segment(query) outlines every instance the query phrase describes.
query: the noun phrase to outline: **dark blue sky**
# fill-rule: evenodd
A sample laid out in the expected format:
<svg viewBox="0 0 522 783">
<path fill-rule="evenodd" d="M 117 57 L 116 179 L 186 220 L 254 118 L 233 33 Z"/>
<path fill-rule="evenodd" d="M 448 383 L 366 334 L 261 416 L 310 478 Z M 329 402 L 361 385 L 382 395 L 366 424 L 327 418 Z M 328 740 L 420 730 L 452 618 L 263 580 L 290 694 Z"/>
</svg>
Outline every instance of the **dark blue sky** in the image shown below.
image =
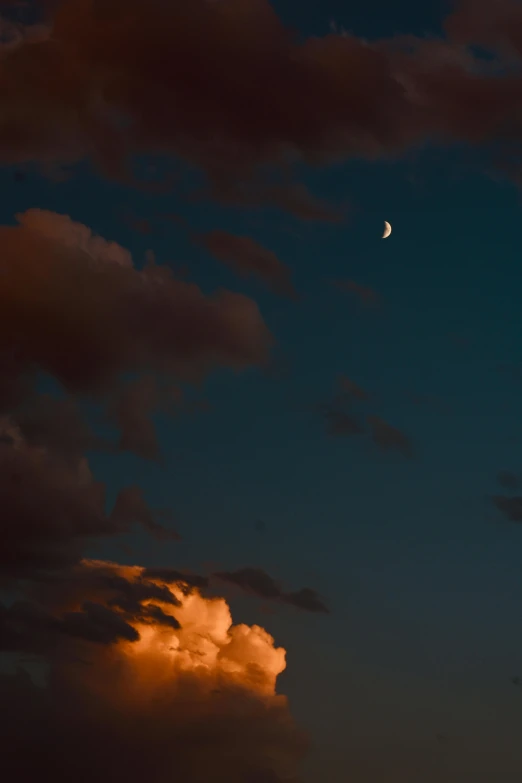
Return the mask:
<svg viewBox="0 0 522 783">
<path fill-rule="evenodd" d="M 115 491 L 122 483 L 139 482 L 153 505 L 175 508 L 183 541 L 160 547 L 136 533 L 129 556 L 113 545 L 96 550 L 96 555 L 148 565 L 172 565 L 203 570 L 209 562 L 227 568 L 260 566 L 294 590 L 306 584 L 324 594 L 332 614 L 316 616 L 285 608 L 268 615 L 251 601 L 231 597 L 234 620 L 261 623 L 288 651 L 288 668 L 279 681 L 299 721 L 311 730 L 315 745 L 307 770 L 310 781 L 512 783 L 522 776 L 522 693 L 509 679 L 522 671 L 522 542 L 520 529 L 501 519 L 487 498 L 500 491 L 495 478 L 500 469 L 522 472 L 521 383 L 501 369 L 522 361 L 520 229 L 520 196 L 514 184 L 488 175 L 488 160 L 480 154 L 455 148 L 430 150 L 393 161 L 353 162 L 304 175 L 308 186 L 321 197 L 350 204 L 349 219 L 341 224 L 306 223 L 273 210 L 242 210 L 188 202 L 171 194 L 153 196 L 102 180 L 85 166 L 71 180 L 53 184 L 35 174 L 14 185 L 11 171 L 1 173 L 4 196 L 0 218 L 9 224 L 16 213 L 36 206 L 68 215 L 129 249 L 139 264 L 150 247 L 160 263 L 188 264 L 189 276 L 208 292 L 221 285 L 253 295 L 277 341 L 277 353 L 289 365 L 279 377 L 254 372 L 216 374 L 197 393 L 211 403 L 209 411 L 159 421 L 164 468 L 132 456 L 92 458 L 93 470 Z M 306 34 L 325 34 L 330 19 L 359 36 L 371 38 L 403 33 L 437 34 L 447 3 L 370 0 L 355 5 L 339 0 L 279 0 L 273 4 L 289 24 Z M 182 227 L 157 217 L 166 212 L 182 214 L 196 230 L 220 228 L 258 239 L 294 270 L 300 302 L 281 300 L 253 282 L 240 280 L 191 243 Z M 348 376 L 372 396 L 356 410 L 380 416 L 412 439 L 415 459 L 380 451 L 367 436 L 333 437 L 318 406 L 334 398 L 339 374 Z M 376 290 L 382 305 L 373 311 L 330 282 L 345 278 Z M 154 232 L 144 237 L 121 218 L 125 211 L 152 222 Z M 394 230 L 387 242 L 380 239 L 384 220 L 390 220 Z M 254 528 L 258 518 L 266 523 L 263 533 Z"/>
</svg>

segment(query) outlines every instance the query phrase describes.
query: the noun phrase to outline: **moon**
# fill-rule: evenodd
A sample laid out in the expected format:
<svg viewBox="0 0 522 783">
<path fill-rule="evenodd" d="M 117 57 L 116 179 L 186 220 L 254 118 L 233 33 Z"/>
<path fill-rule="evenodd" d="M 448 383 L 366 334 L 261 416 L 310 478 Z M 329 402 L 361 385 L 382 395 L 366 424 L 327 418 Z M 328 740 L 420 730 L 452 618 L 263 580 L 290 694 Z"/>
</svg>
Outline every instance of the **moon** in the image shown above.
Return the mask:
<svg viewBox="0 0 522 783">
<path fill-rule="evenodd" d="M 384 239 L 388 237 L 389 237 L 392 232 L 392 228 L 389 222 L 385 220 L 384 225 L 384 231 L 382 237 Z"/>
</svg>

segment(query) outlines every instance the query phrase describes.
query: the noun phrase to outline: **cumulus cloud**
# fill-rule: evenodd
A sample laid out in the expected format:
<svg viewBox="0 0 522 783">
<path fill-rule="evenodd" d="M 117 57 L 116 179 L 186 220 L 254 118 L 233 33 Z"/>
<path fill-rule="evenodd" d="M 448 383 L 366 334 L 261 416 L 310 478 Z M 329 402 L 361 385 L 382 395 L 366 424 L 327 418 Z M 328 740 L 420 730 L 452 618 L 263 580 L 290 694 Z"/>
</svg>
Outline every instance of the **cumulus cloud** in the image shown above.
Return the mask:
<svg viewBox="0 0 522 783">
<path fill-rule="evenodd" d="M 14 773 L 20 780 L 42 774 L 64 782 L 72 777 L 87 781 L 112 779 L 116 774 L 132 782 L 146 778 L 156 783 L 176 777 L 190 783 L 203 780 L 216 783 L 262 780 L 285 783 L 297 780 L 298 765 L 307 747 L 307 739 L 292 720 L 285 697 L 276 694 L 276 679 L 285 667 L 285 653 L 260 626 L 234 625 L 226 602 L 220 598 L 204 598 L 195 587 L 185 591 L 178 585 L 162 583 L 159 578 L 144 579 L 145 569 L 85 560 L 70 575 L 71 590 L 64 591 L 63 579 L 42 593 L 45 606 L 38 610 L 19 606 L 0 612 L 0 639 L 5 641 L 10 619 L 16 616 L 15 629 L 20 643 L 32 631 L 54 633 L 52 646 L 32 648 L 45 658 L 50 672 L 44 687 L 34 685 L 24 671 L 0 677 L 0 696 L 11 721 L 0 736 L 2 767 L 9 780 Z M 132 599 L 106 604 L 111 594 Z"/>
<path fill-rule="evenodd" d="M 56 244 L 77 253 L 84 253 L 94 261 L 126 267 L 133 267 L 131 253 L 113 241 L 108 241 L 99 236 L 95 235 L 91 229 L 81 223 L 72 220 L 69 216 L 59 214 L 44 210 L 33 208 L 16 216 L 19 223 L 22 227 Z"/>
<path fill-rule="evenodd" d="M 91 449 L 132 450 L 145 457 L 157 457 L 159 448 L 149 415 L 157 406 L 167 409 L 179 400 L 177 381 L 196 378 L 217 366 L 237 369 L 265 361 L 272 340 L 253 301 L 225 291 L 208 298 L 195 286 L 179 282 L 151 256 L 142 271 L 135 268 L 127 251 L 67 217 L 34 209 L 18 217 L 18 226 L 0 227 L 2 286 L 0 290 L 0 370 L 2 374 L 0 432 L 0 585 L 6 598 L 0 605 L 0 651 L 18 659 L 31 654 L 45 670 L 44 684 L 36 685 L 21 668 L 16 675 L 0 674 L 0 700 L 10 716 L 9 729 L 0 734 L 2 773 L 8 780 L 47 776 L 58 781 L 115 779 L 163 781 L 175 778 L 189 781 L 293 783 L 308 742 L 293 722 L 286 699 L 276 693 L 276 679 L 285 666 L 285 653 L 260 626 L 233 625 L 226 601 L 201 595 L 207 578 L 172 568 L 145 568 L 83 559 L 86 546 L 126 533 L 135 524 L 162 541 L 179 539 L 172 513 L 165 509 L 151 510 L 139 486 L 121 488 L 111 509 L 107 508 L 104 484 L 94 479 L 85 453 Z M 119 444 L 98 436 L 84 415 L 82 400 L 108 403 L 107 413 L 120 431 Z M 42 372 L 60 383 L 65 394 L 54 397 L 37 390 Z M 316 597 L 304 591 L 288 597 L 297 605 L 310 605 Z"/>
</svg>

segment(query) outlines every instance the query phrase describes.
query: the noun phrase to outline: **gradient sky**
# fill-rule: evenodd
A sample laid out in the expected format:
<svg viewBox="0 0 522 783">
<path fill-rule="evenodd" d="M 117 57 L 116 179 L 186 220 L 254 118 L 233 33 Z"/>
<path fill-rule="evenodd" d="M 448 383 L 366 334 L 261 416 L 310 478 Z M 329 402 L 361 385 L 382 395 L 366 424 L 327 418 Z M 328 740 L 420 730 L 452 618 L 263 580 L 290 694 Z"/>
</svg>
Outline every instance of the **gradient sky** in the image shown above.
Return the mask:
<svg viewBox="0 0 522 783">
<path fill-rule="evenodd" d="M 520 223 L 520 193 L 507 176 L 496 175 L 484 150 L 462 147 L 428 148 L 387 160 L 354 160 L 303 173 L 300 177 L 318 197 L 347 206 L 347 220 L 334 224 L 302 220 L 271 208 L 234 209 L 208 201 L 190 202 L 173 192 L 156 195 L 106 180 L 84 163 L 66 181 L 53 181 L 29 167 L 24 181 L 15 181 L 12 166 L 0 170 L 0 224 L 13 224 L 15 214 L 36 207 L 65 214 L 130 250 L 138 267 L 151 248 L 162 265 L 187 265 L 189 278 L 209 292 L 221 286 L 253 296 L 276 339 L 277 372 L 215 373 L 191 394 L 210 403 L 207 411 L 157 419 L 164 465 L 131 456 L 89 455 L 92 471 L 106 481 L 112 498 L 122 483 L 139 483 L 153 506 L 174 508 L 182 541 L 160 544 L 133 532 L 127 554 L 115 542 L 101 544 L 87 553 L 129 564 L 222 570 L 250 566 L 264 569 L 291 589 L 310 586 L 323 596 L 331 613 L 315 615 L 276 605 L 269 614 L 263 602 L 228 592 L 235 620 L 263 625 L 287 651 L 288 667 L 278 681 L 298 722 L 312 733 L 313 748 L 303 770 L 305 783 L 420 783 L 514 783 L 522 777 L 522 691 L 510 679 L 522 673 L 521 576 L 521 530 L 496 512 L 490 496 L 503 492 L 495 477 L 503 469 L 522 474 L 521 381 L 514 372 L 522 365 Z M 284 22 L 306 35 L 326 35 L 331 20 L 357 36 L 372 39 L 402 34 L 439 35 L 447 2 L 312 0 L 273 0 Z M 192 241 L 183 226 L 161 217 L 170 212 L 184 217 L 195 232 L 217 229 L 252 236 L 292 268 L 299 301 L 280 299 L 254 280 L 240 279 Z M 339 375 L 345 375 L 369 393 L 368 402 L 353 402 L 353 411 L 380 416 L 411 439 L 414 457 L 380 450 L 367 435 L 333 436 L 322 408 L 339 393 Z M 356 295 L 333 285 L 343 278 L 371 288 L 379 295 L 379 307 L 365 307 Z M 140 233 L 129 218 L 150 220 L 151 234 Z M 390 239 L 381 241 L 384 219 L 394 226 Z M 158 171 L 170 164 L 159 158 Z"/>
</svg>

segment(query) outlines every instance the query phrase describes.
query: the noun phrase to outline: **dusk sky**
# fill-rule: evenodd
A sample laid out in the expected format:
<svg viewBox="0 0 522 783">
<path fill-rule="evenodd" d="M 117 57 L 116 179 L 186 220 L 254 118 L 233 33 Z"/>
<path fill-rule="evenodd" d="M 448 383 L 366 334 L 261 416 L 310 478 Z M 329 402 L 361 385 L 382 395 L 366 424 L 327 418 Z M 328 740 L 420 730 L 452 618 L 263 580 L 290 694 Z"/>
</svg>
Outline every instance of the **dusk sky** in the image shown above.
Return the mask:
<svg viewBox="0 0 522 783">
<path fill-rule="evenodd" d="M 0 0 L 0 560 L 0 702 L 6 725 L 0 734 L 0 776 L 9 783 L 40 778 L 65 783 L 422 783 L 519 783 L 522 779 L 522 356 L 520 243 L 522 162 L 522 2 L 518 0 L 364 0 Z"/>
</svg>

